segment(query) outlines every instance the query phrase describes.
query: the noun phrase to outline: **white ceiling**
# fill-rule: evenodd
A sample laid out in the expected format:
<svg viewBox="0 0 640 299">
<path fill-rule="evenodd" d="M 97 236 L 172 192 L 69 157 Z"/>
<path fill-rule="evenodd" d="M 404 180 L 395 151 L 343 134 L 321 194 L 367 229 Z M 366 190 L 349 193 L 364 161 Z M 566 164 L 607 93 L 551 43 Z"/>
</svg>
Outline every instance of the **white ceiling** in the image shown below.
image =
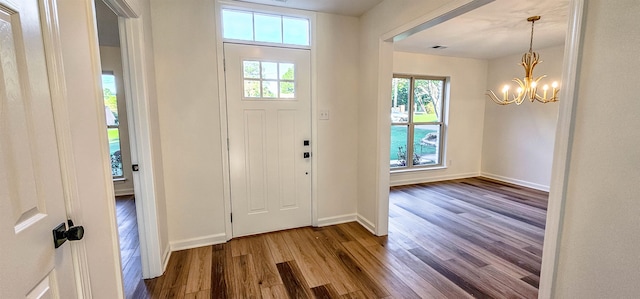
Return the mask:
<svg viewBox="0 0 640 299">
<path fill-rule="evenodd" d="M 357 17 L 360 16 L 384 0 L 235 0 L 237 1 L 254 3 L 292 8 L 304 10 L 323 12 Z"/>
<path fill-rule="evenodd" d="M 118 18 L 112 10 L 101 0 L 95 0 L 96 12 L 97 27 L 98 31 L 98 37 L 100 46 L 104 46 L 119 47 L 120 44 L 119 37 Z"/>
<path fill-rule="evenodd" d="M 491 59 L 509 55 L 527 52 L 529 47 L 531 23 L 526 21 L 529 16 L 540 15 L 541 19 L 535 22 L 533 45 L 534 50 L 563 44 L 567 27 L 568 9 L 568 0 L 497 0 L 486 5 L 413 35 L 394 44 L 394 49 L 398 51 L 424 53 L 437 55 L 486 59 Z M 436 44 L 447 48 L 433 49 Z"/>
</svg>

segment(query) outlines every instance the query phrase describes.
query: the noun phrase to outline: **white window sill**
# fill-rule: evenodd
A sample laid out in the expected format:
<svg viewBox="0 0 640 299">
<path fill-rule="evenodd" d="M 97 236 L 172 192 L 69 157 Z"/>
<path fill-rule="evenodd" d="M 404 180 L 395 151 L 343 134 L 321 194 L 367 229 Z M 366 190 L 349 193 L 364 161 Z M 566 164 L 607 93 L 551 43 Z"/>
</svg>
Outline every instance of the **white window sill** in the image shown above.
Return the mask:
<svg viewBox="0 0 640 299">
<path fill-rule="evenodd" d="M 114 183 L 115 182 L 122 182 L 127 180 L 127 179 L 123 177 L 118 177 L 120 178 L 114 178 L 112 179 Z"/>
<path fill-rule="evenodd" d="M 436 166 L 434 167 L 417 168 L 401 169 L 394 169 L 390 170 L 390 172 L 393 176 L 393 174 L 405 173 L 418 172 L 422 171 L 437 170 L 446 169 L 449 167 L 445 166 Z"/>
</svg>

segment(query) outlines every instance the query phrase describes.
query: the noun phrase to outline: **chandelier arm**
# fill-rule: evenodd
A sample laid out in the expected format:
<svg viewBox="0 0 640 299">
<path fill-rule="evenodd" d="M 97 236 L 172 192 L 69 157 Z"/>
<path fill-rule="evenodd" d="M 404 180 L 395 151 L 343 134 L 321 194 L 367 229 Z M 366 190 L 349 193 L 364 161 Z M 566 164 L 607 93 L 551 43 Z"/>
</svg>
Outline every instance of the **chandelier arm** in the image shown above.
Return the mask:
<svg viewBox="0 0 640 299">
<path fill-rule="evenodd" d="M 485 94 L 487 96 L 493 101 L 497 104 L 502 105 L 506 105 L 514 103 L 516 101 L 510 101 L 509 102 L 508 97 L 502 100 L 499 99 L 492 90 L 487 90 Z"/>
</svg>

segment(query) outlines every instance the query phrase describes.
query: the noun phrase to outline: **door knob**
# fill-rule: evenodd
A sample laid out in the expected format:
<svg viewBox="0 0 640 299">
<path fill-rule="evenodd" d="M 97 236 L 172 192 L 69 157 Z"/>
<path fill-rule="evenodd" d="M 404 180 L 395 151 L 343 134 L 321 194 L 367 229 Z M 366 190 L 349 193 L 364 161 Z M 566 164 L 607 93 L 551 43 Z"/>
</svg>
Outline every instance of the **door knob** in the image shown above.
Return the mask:
<svg viewBox="0 0 640 299">
<path fill-rule="evenodd" d="M 309 152 L 304 152 L 303 154 L 303 158 L 309 158 L 311 157 L 311 153 Z"/>
<path fill-rule="evenodd" d="M 71 241 L 81 240 L 84 235 L 84 230 L 83 226 L 74 226 L 73 222 L 72 220 L 68 220 L 69 229 L 67 231 L 65 223 L 60 224 L 53 229 L 53 236 L 55 249 L 59 247 L 68 240 Z"/>
</svg>

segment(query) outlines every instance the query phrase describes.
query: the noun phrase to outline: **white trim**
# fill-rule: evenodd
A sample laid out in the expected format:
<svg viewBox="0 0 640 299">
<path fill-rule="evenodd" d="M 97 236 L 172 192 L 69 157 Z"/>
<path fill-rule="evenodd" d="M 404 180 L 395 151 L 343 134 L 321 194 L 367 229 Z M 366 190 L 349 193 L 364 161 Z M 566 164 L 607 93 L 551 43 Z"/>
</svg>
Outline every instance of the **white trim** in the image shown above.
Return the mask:
<svg viewBox="0 0 640 299">
<path fill-rule="evenodd" d="M 195 248 L 212 245 L 226 243 L 227 237 L 225 233 L 221 233 L 219 234 L 215 234 L 201 237 L 179 240 L 170 242 L 170 247 L 171 251 L 175 251 Z"/>
<path fill-rule="evenodd" d="M 168 245 L 165 247 L 162 257 L 163 255 L 162 261 L 163 261 L 162 265 L 163 273 L 166 271 L 171 255 L 172 251 L 171 250 L 170 244 L 166 244 Z"/>
<path fill-rule="evenodd" d="M 366 229 L 373 234 L 376 235 L 376 228 L 374 224 L 363 216 L 359 214 L 357 214 L 356 221 Z"/>
<path fill-rule="evenodd" d="M 230 171 L 228 145 L 228 126 L 226 100 L 226 86 L 224 58 L 224 45 L 222 36 L 221 3 L 217 1 L 215 3 L 216 27 L 216 43 L 218 87 L 218 93 L 220 128 L 220 134 L 222 149 L 221 153 L 223 185 L 223 192 L 225 227 L 226 240 L 230 240 L 233 236 L 231 218 L 232 206 L 231 206 L 230 183 Z"/>
<path fill-rule="evenodd" d="M 418 184 L 425 183 L 443 181 L 450 180 L 467 178 L 480 176 L 481 174 L 477 172 L 473 172 L 469 173 L 464 173 L 460 174 L 446 175 L 430 177 L 423 177 L 403 179 L 398 179 L 394 180 L 392 176 L 390 184 L 391 187 L 397 186 Z"/>
<path fill-rule="evenodd" d="M 134 190 L 139 234 L 141 262 L 143 278 L 150 278 L 159 276 L 163 273 L 158 224 L 158 219 L 155 192 L 156 187 L 154 178 L 153 151 L 151 147 L 151 134 L 149 124 L 149 109 L 148 104 L 149 98 L 147 80 L 147 73 L 144 43 L 144 26 L 142 18 L 130 19 L 119 17 L 119 25 L 122 55 L 122 59 L 127 111 L 129 126 L 131 160 L 133 164 L 140 164 L 140 171 L 133 173 Z"/>
<path fill-rule="evenodd" d="M 75 161 L 72 147 L 71 126 L 67 108 L 68 104 L 63 60 L 61 51 L 60 30 L 58 23 L 57 0 L 41 1 L 42 9 L 41 19 L 43 31 L 43 36 L 52 104 L 57 143 L 61 170 L 61 174 L 67 218 L 72 219 L 78 223 L 84 223 L 81 211 L 81 201 L 79 197 Z M 78 298 L 92 298 L 91 283 L 86 247 L 84 242 L 71 242 L 71 249 L 76 287 Z"/>
<path fill-rule="evenodd" d="M 134 188 L 125 188 L 121 189 L 117 188 L 114 188 L 115 194 L 115 196 L 120 196 L 133 195 L 134 193 Z"/>
<path fill-rule="evenodd" d="M 316 21 L 316 13 L 307 11 L 278 7 L 262 5 L 251 3 L 233 2 L 222 0 L 215 1 L 216 26 L 218 90 L 220 124 L 221 131 L 220 136 L 223 149 L 221 152 L 223 181 L 223 192 L 225 223 L 225 233 L 227 240 L 233 239 L 233 233 L 231 219 L 232 206 L 230 186 L 230 171 L 228 150 L 226 150 L 229 136 L 228 133 L 228 121 L 226 99 L 226 86 L 224 64 L 224 44 L 225 40 L 222 36 L 222 29 L 221 10 L 224 8 L 242 8 L 257 12 L 274 13 L 283 14 L 289 16 L 308 18 L 310 23 L 310 31 L 311 75 L 311 143 L 312 153 L 318 151 L 318 147 L 317 142 L 318 138 L 317 123 L 317 76 L 314 74 L 317 68 Z M 319 220 L 317 215 L 318 205 L 317 201 L 318 195 L 317 184 L 318 176 L 314 174 L 317 168 L 317 159 L 312 159 L 311 200 L 312 225 L 317 226 Z M 272 43 L 268 46 L 275 46 Z M 287 45 L 281 46 L 287 48 Z"/>
<path fill-rule="evenodd" d="M 358 220 L 357 214 L 353 213 L 354 214 L 348 214 L 329 217 L 319 218 L 317 222 L 318 222 L 316 226 L 315 224 L 314 226 L 321 227 L 339 224 L 351 222 L 356 221 Z"/>
<path fill-rule="evenodd" d="M 549 192 L 550 189 L 548 185 L 544 185 L 526 181 L 507 177 L 489 173 L 483 172 L 480 175 L 480 176 L 495 180 L 509 183 L 538 190 Z"/>
<path fill-rule="evenodd" d="M 556 277 L 557 265 L 564 214 L 570 157 L 570 145 L 572 144 L 575 118 L 574 111 L 578 95 L 577 91 L 579 68 L 579 58 L 582 46 L 582 30 L 583 26 L 584 0 L 572 0 L 570 4 L 568 31 L 565 41 L 562 82 L 563 88 L 560 92 L 559 113 L 556 132 L 550 191 L 548 202 L 547 214 L 540 279 L 539 298 L 554 298 L 554 285 Z"/>
</svg>

